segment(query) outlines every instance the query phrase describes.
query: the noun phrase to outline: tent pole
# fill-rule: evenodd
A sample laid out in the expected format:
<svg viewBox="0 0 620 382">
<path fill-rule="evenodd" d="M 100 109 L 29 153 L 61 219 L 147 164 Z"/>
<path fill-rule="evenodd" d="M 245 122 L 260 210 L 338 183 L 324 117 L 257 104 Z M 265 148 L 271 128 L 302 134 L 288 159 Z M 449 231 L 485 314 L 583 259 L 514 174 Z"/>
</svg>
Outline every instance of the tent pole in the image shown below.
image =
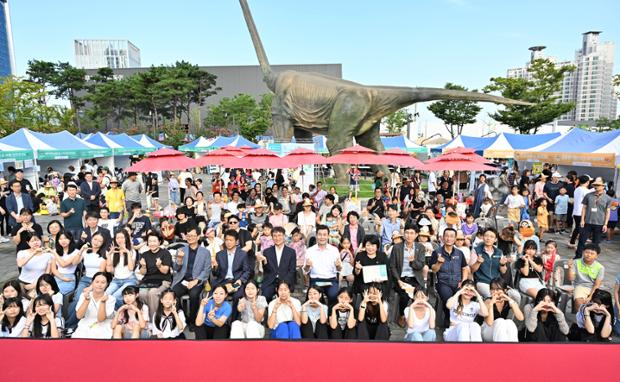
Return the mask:
<svg viewBox="0 0 620 382">
<path fill-rule="evenodd" d="M 35 175 L 35 187 L 38 191 L 39 187 L 39 178 L 38 159 L 38 150 L 33 150 L 34 175 Z"/>
</svg>

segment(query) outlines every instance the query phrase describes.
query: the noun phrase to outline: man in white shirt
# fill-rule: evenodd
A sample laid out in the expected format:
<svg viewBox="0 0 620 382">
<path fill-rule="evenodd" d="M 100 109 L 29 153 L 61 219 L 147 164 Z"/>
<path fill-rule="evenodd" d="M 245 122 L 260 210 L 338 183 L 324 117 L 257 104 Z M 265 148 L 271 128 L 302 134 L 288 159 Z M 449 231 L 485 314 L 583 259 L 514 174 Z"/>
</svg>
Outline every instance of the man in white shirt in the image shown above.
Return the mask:
<svg viewBox="0 0 620 382">
<path fill-rule="evenodd" d="M 593 190 L 589 188 L 590 183 L 590 179 L 588 175 L 583 175 L 578 178 L 579 183 L 579 187 L 576 188 L 574 192 L 574 196 L 573 200 L 574 204 L 573 211 L 573 230 L 568 247 L 574 249 L 576 248 L 577 239 L 579 235 L 580 229 L 582 210 L 582 202 L 585 196 Z"/>
<path fill-rule="evenodd" d="M 428 194 L 432 196 L 434 198 L 436 195 L 437 190 L 438 186 L 437 185 L 437 181 L 435 173 L 433 171 L 429 172 L 428 181 Z"/>
<path fill-rule="evenodd" d="M 330 305 L 336 302 L 339 286 L 337 275 L 342 268 L 342 264 L 338 249 L 328 243 L 329 233 L 329 228 L 324 225 L 316 225 L 316 236 L 317 244 L 307 249 L 304 267 L 304 272 L 309 275 L 310 281 L 310 285 L 319 287 L 323 289 L 328 298 Z"/>
</svg>

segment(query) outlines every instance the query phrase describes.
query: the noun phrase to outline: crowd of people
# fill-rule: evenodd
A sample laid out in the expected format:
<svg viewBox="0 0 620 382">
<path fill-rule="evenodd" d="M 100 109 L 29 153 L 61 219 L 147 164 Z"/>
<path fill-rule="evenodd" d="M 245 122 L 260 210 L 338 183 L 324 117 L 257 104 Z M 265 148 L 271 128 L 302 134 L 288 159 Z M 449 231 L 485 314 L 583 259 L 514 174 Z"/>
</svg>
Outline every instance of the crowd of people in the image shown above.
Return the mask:
<svg viewBox="0 0 620 382">
<path fill-rule="evenodd" d="M 573 172 L 563 176 L 548 166 L 535 178 L 529 171 L 504 173 L 500 177 L 510 194 L 494 195 L 485 175 L 480 175 L 470 197 L 454 192 L 467 184 L 467 176 L 430 173 L 426 179 L 417 171 L 407 177 L 397 172 L 375 174 L 374 195 L 364 203 L 354 194 L 359 191 L 359 169 L 348 170 L 350 190 L 345 196 L 316 182 L 306 193 L 283 170 L 264 175 L 236 169 L 214 174 L 205 188 L 202 179 L 188 171 L 167 175 L 130 173 L 121 181 L 106 169 L 91 165 L 57 182 L 53 170 L 43 183 L 59 192 L 48 192 L 47 212 L 54 216 L 44 229 L 36 222 L 34 196 L 39 194 L 17 169 L 8 181 L 0 180 L 3 237 L 14 242 L 19 278 L 4 283 L 0 297 L 0 336 L 46 338 L 184 338 L 190 331 L 196 339 L 252 338 L 389 340 L 396 324 L 404 329 L 404 341 L 427 341 L 492 342 L 609 341 L 616 326 L 619 302 L 620 276 L 612 293 L 602 288 L 606 267 L 598 261 L 604 234 L 611 241 L 617 220 L 617 204 L 612 185 Z M 573 227 L 570 243 L 576 247 L 574 255 L 559 249 L 557 241 L 542 239 L 549 230 L 561 233 Z M 508 221 L 498 232 L 497 211 L 505 208 Z M 160 204 L 160 185 L 167 188 L 167 202 Z M 576 314 L 574 321 L 568 318 L 567 304 Z"/>
</svg>

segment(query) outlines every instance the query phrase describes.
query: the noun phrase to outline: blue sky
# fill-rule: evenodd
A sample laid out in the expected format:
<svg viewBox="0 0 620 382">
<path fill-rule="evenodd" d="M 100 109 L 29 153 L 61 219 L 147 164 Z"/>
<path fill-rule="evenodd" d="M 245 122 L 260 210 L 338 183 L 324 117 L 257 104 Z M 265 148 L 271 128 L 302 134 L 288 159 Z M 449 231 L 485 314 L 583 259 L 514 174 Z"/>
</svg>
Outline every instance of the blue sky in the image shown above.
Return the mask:
<svg viewBox="0 0 620 382">
<path fill-rule="evenodd" d="M 522 66 L 529 58 L 528 46 L 547 45 L 547 55 L 570 60 L 581 43 L 581 33 L 590 30 L 602 30 L 601 40 L 620 43 L 620 1 L 614 0 L 382 0 L 320 0 L 302 1 L 280 0 L 248 0 L 271 64 L 342 63 L 344 78 L 366 84 L 410 86 L 443 86 L 448 80 L 474 89 L 487 85 L 491 76 L 504 76 L 507 68 Z M 200 65 L 253 65 L 257 62 L 238 2 L 234 0 L 123 0 L 88 1 L 80 0 L 9 0 L 10 4 L 18 74 L 24 74 L 28 59 L 74 62 L 73 43 L 74 38 L 128 39 L 140 48 L 143 66 L 166 64 L 182 59 Z M 615 73 L 620 72 L 620 47 L 616 47 Z"/>
</svg>

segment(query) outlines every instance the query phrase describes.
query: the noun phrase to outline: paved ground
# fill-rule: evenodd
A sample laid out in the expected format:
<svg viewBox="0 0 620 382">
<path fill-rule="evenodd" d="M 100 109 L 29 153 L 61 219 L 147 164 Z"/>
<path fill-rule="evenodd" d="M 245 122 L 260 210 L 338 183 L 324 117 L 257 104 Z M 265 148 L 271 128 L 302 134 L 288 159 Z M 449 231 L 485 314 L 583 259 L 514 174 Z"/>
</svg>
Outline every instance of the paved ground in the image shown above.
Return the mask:
<svg viewBox="0 0 620 382">
<path fill-rule="evenodd" d="M 613 289 L 616 277 L 620 274 L 620 234 L 611 242 L 604 242 L 602 245 L 602 253 L 599 259 L 606 268 L 606 277 L 603 284 L 605 289 L 613 293 Z M 11 243 L 0 244 L 0 283 L 18 276 L 15 258 L 15 246 Z M 569 235 L 549 234 L 545 236 L 545 240 L 552 239 L 557 241 L 559 245 L 559 253 L 563 259 L 571 258 L 574 254 L 574 250 L 568 248 Z M 401 340 L 404 336 L 404 330 L 395 325 L 391 325 L 392 331 L 392 340 Z M 36 221 L 43 227 L 44 233 L 48 222 L 53 219 L 60 218 L 59 216 L 54 217 L 46 216 L 37 216 Z M 162 205 L 167 202 L 167 187 L 161 187 L 160 192 Z M 194 336 L 190 333 L 186 333 L 190 337 Z M 304 299 L 300 294 L 297 298 Z M 442 338 L 439 334 L 437 338 Z M 207 181 L 203 183 L 209 184 Z"/>
</svg>

